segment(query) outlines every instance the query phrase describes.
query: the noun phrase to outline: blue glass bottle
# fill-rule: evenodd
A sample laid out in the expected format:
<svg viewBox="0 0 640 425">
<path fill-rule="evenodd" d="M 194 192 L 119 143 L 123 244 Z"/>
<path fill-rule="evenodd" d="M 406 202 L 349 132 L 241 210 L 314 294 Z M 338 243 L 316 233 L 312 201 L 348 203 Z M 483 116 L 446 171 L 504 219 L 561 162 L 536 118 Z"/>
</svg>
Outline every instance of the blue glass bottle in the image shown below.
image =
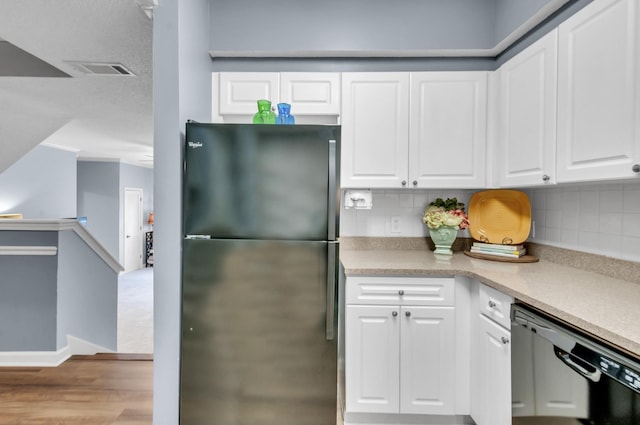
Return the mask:
<svg viewBox="0 0 640 425">
<path fill-rule="evenodd" d="M 291 105 L 287 103 L 279 103 L 277 105 L 278 111 L 278 115 L 276 121 L 277 124 L 286 124 L 290 125 L 295 124 L 295 118 L 290 112 Z"/>
</svg>

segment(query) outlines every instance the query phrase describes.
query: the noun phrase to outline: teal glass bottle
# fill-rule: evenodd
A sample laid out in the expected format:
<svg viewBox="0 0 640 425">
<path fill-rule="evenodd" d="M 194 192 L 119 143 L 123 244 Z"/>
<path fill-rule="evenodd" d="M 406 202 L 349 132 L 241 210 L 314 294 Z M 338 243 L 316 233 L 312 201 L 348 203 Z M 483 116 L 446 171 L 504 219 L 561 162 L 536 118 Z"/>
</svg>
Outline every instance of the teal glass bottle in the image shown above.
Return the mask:
<svg viewBox="0 0 640 425">
<path fill-rule="evenodd" d="M 258 108 L 258 112 L 253 116 L 253 124 L 276 124 L 276 115 L 271 109 L 271 101 L 263 99 L 257 101 Z"/>
<path fill-rule="evenodd" d="M 277 106 L 278 110 L 278 114 L 276 122 L 278 124 L 286 124 L 290 125 L 295 124 L 295 118 L 290 112 L 291 105 L 287 103 L 279 103 Z"/>
</svg>

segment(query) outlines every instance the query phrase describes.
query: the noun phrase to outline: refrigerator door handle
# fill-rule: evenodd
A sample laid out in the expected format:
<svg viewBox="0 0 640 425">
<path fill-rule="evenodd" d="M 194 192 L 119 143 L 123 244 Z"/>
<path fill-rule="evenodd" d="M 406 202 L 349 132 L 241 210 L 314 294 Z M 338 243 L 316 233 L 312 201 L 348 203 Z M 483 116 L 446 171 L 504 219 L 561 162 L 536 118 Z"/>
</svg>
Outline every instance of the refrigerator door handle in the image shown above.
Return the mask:
<svg viewBox="0 0 640 425">
<path fill-rule="evenodd" d="M 337 186 L 336 177 L 337 166 L 336 157 L 336 140 L 329 140 L 328 150 L 329 148 L 328 179 L 328 201 L 327 205 L 328 211 L 328 240 L 332 241 L 336 239 L 336 190 Z"/>
<path fill-rule="evenodd" d="M 337 285 L 336 278 L 336 260 L 337 256 L 336 254 L 337 242 L 328 242 L 327 276 L 326 297 L 326 340 L 335 340 L 335 319 L 336 313 L 335 309 L 336 305 L 336 289 Z"/>
</svg>

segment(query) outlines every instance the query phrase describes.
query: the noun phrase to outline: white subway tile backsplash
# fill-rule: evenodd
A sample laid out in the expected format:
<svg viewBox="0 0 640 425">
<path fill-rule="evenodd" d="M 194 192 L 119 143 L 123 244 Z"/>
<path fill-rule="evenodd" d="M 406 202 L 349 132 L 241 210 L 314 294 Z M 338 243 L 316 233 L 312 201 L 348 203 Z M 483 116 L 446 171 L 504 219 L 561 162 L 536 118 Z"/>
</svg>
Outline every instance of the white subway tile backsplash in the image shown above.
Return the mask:
<svg viewBox="0 0 640 425">
<path fill-rule="evenodd" d="M 599 232 L 604 234 L 621 235 L 622 233 L 622 213 L 603 213 L 601 212 L 599 216 Z"/>
<path fill-rule="evenodd" d="M 622 241 L 622 249 L 621 258 L 628 260 L 640 262 L 640 237 L 623 236 Z"/>
<path fill-rule="evenodd" d="M 629 214 L 623 214 L 623 223 L 622 221 L 623 236 L 640 237 L 640 213 L 631 213 Z M 638 248 L 640 251 L 640 246 Z"/>
<path fill-rule="evenodd" d="M 545 209 L 548 211 L 560 211 L 562 206 L 561 202 L 561 198 L 562 194 L 558 189 L 552 188 L 547 192 L 546 197 L 546 205 Z"/>
<path fill-rule="evenodd" d="M 578 220 L 578 192 L 566 192 L 562 193 L 561 200 L 561 228 L 566 229 L 577 230 L 578 226 L 577 224 Z"/>
<path fill-rule="evenodd" d="M 623 196 L 623 212 L 628 213 L 640 213 L 640 190 L 624 189 Z"/>
<path fill-rule="evenodd" d="M 547 210 L 545 215 L 546 225 L 544 225 L 548 228 L 553 228 L 560 229 L 562 226 L 562 211 L 558 209 L 559 210 Z"/>
<path fill-rule="evenodd" d="M 623 190 L 604 190 L 600 192 L 599 201 L 600 213 L 605 213 L 609 212 L 620 213 L 623 211 Z"/>
<path fill-rule="evenodd" d="M 578 225 L 578 229 L 583 230 L 594 232 L 597 232 L 599 227 L 599 214 L 597 210 L 591 210 L 591 209 L 584 211 L 580 208 L 577 219 Z"/>
<path fill-rule="evenodd" d="M 614 257 L 620 257 L 622 252 L 622 236 L 604 233 L 599 233 L 598 240 L 598 250 L 601 254 Z"/>
<path fill-rule="evenodd" d="M 578 207 L 581 212 L 591 211 L 595 213 L 599 212 L 599 192 L 595 191 L 580 191 L 578 197 Z"/>
<path fill-rule="evenodd" d="M 577 230 L 566 230 L 564 228 L 561 232 L 561 243 L 566 246 L 577 246 L 578 240 L 578 234 Z"/>
<path fill-rule="evenodd" d="M 576 247 L 580 250 L 593 253 L 597 253 L 598 243 L 598 232 L 578 231 L 578 241 Z"/>
<path fill-rule="evenodd" d="M 560 185 L 526 190 L 531 202 L 533 220 L 536 224 L 535 236 L 529 238 L 530 241 L 636 261 L 640 261 L 640 181 L 623 183 L 581 184 L 565 186 Z M 477 190 L 425 190 L 400 189 L 396 190 L 373 190 L 373 210 L 343 210 L 341 220 L 341 235 L 345 236 L 402 237 L 420 237 L 428 235 L 428 230 L 422 222 L 422 215 L 427 204 L 435 199 L 456 197 L 468 207 L 470 198 Z M 399 233 L 391 233 L 391 216 L 400 217 Z M 469 237 L 469 231 L 460 231 L 458 236 Z"/>
</svg>

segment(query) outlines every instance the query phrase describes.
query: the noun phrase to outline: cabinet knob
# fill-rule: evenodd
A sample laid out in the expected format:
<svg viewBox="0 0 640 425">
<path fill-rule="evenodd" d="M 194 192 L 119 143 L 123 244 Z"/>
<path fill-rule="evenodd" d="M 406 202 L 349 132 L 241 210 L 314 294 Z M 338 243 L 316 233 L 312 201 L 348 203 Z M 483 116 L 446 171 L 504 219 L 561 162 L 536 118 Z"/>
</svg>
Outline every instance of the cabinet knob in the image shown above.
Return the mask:
<svg viewBox="0 0 640 425">
<path fill-rule="evenodd" d="M 404 290 L 399 290 L 398 293 L 400 296 L 404 295 Z"/>
<path fill-rule="evenodd" d="M 634 164 L 632 167 L 632 171 L 636 173 L 640 173 L 640 164 Z"/>
<path fill-rule="evenodd" d="M 415 180 L 412 182 L 413 186 L 417 186 L 418 184 L 417 180 Z"/>
<path fill-rule="evenodd" d="M 501 337 L 501 342 L 506 345 L 507 344 L 510 342 L 509 338 L 505 337 Z"/>
<path fill-rule="evenodd" d="M 403 187 L 407 185 L 406 179 L 405 181 L 404 179 L 401 183 L 401 184 Z"/>
<path fill-rule="evenodd" d="M 542 176 L 542 180 L 546 182 L 550 180 L 550 176 L 545 174 L 545 175 Z"/>
<path fill-rule="evenodd" d="M 492 308 L 496 307 L 497 303 L 492 300 L 489 300 L 488 305 L 491 309 Z"/>
<path fill-rule="evenodd" d="M 410 317 L 411 316 L 411 312 L 410 311 L 406 311 L 405 313 L 406 317 Z"/>
<path fill-rule="evenodd" d="M 393 311 L 392 314 L 393 317 L 397 317 L 398 316 L 398 312 L 397 311 Z"/>
</svg>

